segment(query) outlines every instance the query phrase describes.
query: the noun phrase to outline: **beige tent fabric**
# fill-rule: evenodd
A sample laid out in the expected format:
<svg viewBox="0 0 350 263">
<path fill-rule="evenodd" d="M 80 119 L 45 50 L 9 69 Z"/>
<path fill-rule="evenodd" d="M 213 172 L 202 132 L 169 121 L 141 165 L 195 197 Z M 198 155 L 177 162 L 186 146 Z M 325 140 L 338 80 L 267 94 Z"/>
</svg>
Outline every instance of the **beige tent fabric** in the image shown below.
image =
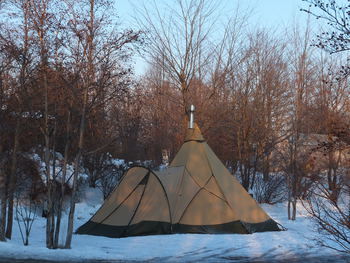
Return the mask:
<svg viewBox="0 0 350 263">
<path fill-rule="evenodd" d="M 196 143 L 192 141 L 190 141 L 182 145 L 179 152 L 176 155 L 171 163 L 169 168 L 180 166 L 186 166 L 186 164 L 190 155 L 191 152 L 193 152 L 193 148 L 194 148 Z M 181 154 L 179 154 L 180 152 L 181 150 Z"/>
<path fill-rule="evenodd" d="M 144 221 L 153 221 L 170 222 L 170 211 L 166 196 L 164 191 L 161 185 L 154 174 L 151 173 L 144 193 L 134 218 L 130 224 L 135 224 Z"/>
<path fill-rule="evenodd" d="M 182 217 L 180 221 L 181 224 L 192 225 L 213 225 L 226 223 L 238 220 L 238 216 L 235 216 L 233 212 L 227 204 L 226 202 L 205 190 L 206 189 L 201 189 L 184 212 Z"/>
<path fill-rule="evenodd" d="M 213 152 L 209 146 L 205 143 L 208 160 L 212 169 L 219 186 L 222 190 L 228 202 L 234 211 L 236 211 L 241 221 L 249 223 L 257 223 L 266 221 L 270 218 L 251 196 L 247 192 L 234 176 L 232 176 L 226 168 Z"/>
<path fill-rule="evenodd" d="M 137 206 L 138 203 L 140 199 L 144 189 L 144 188 L 143 184 L 142 186 L 138 186 L 127 199 L 123 202 L 121 206 L 119 206 L 117 210 L 111 213 L 102 213 L 101 212 L 100 217 L 96 218 L 96 220 L 101 219 L 103 219 L 96 222 L 98 222 L 102 221 L 104 224 L 109 225 L 115 225 L 119 226 L 128 225 L 132 217 L 136 210 Z"/>
<path fill-rule="evenodd" d="M 127 199 L 130 194 L 138 185 L 147 174 L 148 170 L 146 168 L 138 167 L 134 167 L 136 168 L 129 169 L 122 179 L 121 183 L 119 185 L 111 194 L 105 201 L 102 207 L 98 211 L 92 218 L 91 220 L 95 222 L 100 222 L 104 220 L 108 216 L 115 211 L 115 210 L 121 203 Z M 128 209 L 123 207 L 122 209 Z M 137 191 L 138 193 L 141 191 Z"/>
<path fill-rule="evenodd" d="M 226 199 L 218 185 L 216 180 L 214 176 L 212 176 L 209 181 L 205 186 L 205 189 L 209 192 L 213 194 L 219 198 L 225 201 L 226 201 Z"/>
<path fill-rule="evenodd" d="M 206 153 L 202 143 L 199 143 L 195 141 L 188 141 L 182 146 L 169 167 L 184 166 L 189 171 L 192 177 L 197 184 L 202 188 L 211 176 L 212 172 L 206 157 Z"/>
<path fill-rule="evenodd" d="M 201 188 L 205 185 L 212 175 L 212 171 L 207 160 L 206 155 L 205 148 L 202 146 L 205 144 L 192 141 L 191 141 L 187 144 L 192 144 L 190 153 L 188 153 L 188 158 L 186 164 L 184 164 L 192 177 Z M 183 154 L 182 153 L 181 148 L 178 154 L 179 155 Z"/>
<path fill-rule="evenodd" d="M 178 194 L 182 185 L 182 180 L 185 169 L 185 167 L 181 166 L 177 167 L 172 167 L 168 168 L 163 171 L 159 172 L 156 172 L 163 185 L 166 190 L 167 196 L 168 197 L 171 210 L 173 211 L 176 204 Z"/>
<path fill-rule="evenodd" d="M 234 176 L 233 177 L 204 140 L 196 123 L 193 129 L 188 129 L 185 142 L 180 149 L 168 169 L 160 172 L 155 172 L 142 167 L 135 167 L 128 170 L 121 182 L 90 221 L 80 228 L 82 233 L 95 233 L 99 235 L 117 236 L 147 233 L 172 233 L 172 227 L 177 227 L 178 231 L 186 231 L 186 226 L 199 226 L 188 230 L 194 233 L 198 231 L 215 231 L 214 227 L 208 230 L 208 226 L 218 227 L 218 232 L 241 232 L 247 227 L 247 232 L 251 232 L 244 223 L 263 223 L 262 228 L 256 226 L 252 231 L 278 230 L 277 224 L 261 209 L 257 203 L 246 191 Z M 236 222 L 236 228 L 225 228 Z M 136 226 L 128 232 L 128 226 Z M 111 234 L 109 228 L 116 232 Z"/>
<path fill-rule="evenodd" d="M 181 185 L 177 193 L 174 195 L 172 195 L 176 198 L 170 201 L 174 205 L 171 207 L 172 213 L 172 223 L 179 223 L 179 221 L 184 211 L 187 207 L 195 195 L 200 189 L 200 188 L 191 177 L 187 171 L 188 170 L 184 170 L 181 181 Z M 168 189 L 167 192 L 169 192 Z"/>
<path fill-rule="evenodd" d="M 188 129 L 186 140 L 187 140 L 180 149 L 170 166 L 185 166 L 190 177 L 197 183 L 200 188 L 204 187 L 220 198 L 221 198 L 221 202 L 227 204 L 230 209 L 234 212 L 235 216 L 229 219 L 223 223 L 236 220 L 240 220 L 247 223 L 256 223 L 263 222 L 270 219 L 270 218 L 259 206 L 256 202 L 241 185 L 236 178 L 232 176 L 208 145 L 207 143 L 203 141 L 203 137 L 197 125 L 195 125 L 194 129 Z M 206 209 L 207 213 L 216 214 L 215 210 L 211 211 L 208 201 L 203 199 L 203 204 L 209 205 Z M 174 221 L 178 220 L 179 216 L 179 212 L 177 212 Z M 192 207 L 192 203 L 187 210 L 191 211 Z M 214 224 L 214 218 L 213 217 L 213 221 L 207 223 Z M 195 219 L 192 224 L 197 224 Z"/>
<path fill-rule="evenodd" d="M 195 122 L 194 125 L 193 129 L 187 129 L 186 137 L 185 138 L 185 142 L 190 141 L 204 141 L 204 139 L 198 126 Z"/>
</svg>

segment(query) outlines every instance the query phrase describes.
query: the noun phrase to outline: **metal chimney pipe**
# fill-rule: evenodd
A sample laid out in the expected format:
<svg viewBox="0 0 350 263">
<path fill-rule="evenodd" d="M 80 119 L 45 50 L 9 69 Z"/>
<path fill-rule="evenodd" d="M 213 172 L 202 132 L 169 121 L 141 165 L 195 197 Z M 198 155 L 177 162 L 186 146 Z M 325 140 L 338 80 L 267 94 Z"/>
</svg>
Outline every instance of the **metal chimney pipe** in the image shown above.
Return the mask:
<svg viewBox="0 0 350 263">
<path fill-rule="evenodd" d="M 192 129 L 194 128 L 194 115 L 195 107 L 196 106 L 192 105 L 190 107 L 190 115 L 189 128 Z"/>
</svg>

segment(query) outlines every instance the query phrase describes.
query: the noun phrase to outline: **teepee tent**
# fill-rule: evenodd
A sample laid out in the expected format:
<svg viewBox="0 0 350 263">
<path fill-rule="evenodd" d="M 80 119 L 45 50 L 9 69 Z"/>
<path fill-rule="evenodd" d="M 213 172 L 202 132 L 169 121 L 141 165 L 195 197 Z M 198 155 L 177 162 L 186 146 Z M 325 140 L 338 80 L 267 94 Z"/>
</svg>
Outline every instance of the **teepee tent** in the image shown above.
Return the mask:
<svg viewBox="0 0 350 263">
<path fill-rule="evenodd" d="M 239 233 L 244 234 L 267 231 L 280 231 L 278 226 L 246 191 L 237 180 L 226 168 L 211 149 L 204 139 L 197 125 L 188 129 L 185 141 L 167 170 L 160 172 L 155 172 L 142 167 L 134 167 L 128 170 L 120 183 L 93 217 L 76 231 L 80 234 L 101 235 L 111 237 L 123 237 L 139 235 L 182 233 Z"/>
</svg>

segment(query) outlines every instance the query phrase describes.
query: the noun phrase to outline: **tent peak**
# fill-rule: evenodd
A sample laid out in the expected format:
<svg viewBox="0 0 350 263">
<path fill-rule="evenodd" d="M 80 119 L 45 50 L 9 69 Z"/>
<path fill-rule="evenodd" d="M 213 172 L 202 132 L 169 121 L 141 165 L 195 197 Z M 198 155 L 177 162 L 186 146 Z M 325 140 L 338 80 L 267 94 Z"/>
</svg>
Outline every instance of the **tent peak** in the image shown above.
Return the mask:
<svg viewBox="0 0 350 263">
<path fill-rule="evenodd" d="M 203 136 L 197 124 L 195 122 L 193 125 L 193 128 L 188 128 L 187 131 L 185 139 L 185 142 L 190 141 L 205 141 Z"/>
</svg>

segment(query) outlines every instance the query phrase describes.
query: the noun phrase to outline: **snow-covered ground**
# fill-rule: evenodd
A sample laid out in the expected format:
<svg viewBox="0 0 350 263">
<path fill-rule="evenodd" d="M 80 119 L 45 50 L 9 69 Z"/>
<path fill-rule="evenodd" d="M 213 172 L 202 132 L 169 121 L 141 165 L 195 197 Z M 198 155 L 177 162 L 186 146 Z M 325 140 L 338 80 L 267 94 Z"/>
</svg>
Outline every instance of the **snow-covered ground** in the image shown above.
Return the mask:
<svg viewBox="0 0 350 263">
<path fill-rule="evenodd" d="M 287 231 L 258 233 L 247 235 L 230 234 L 216 235 L 188 234 L 149 236 L 122 238 L 121 239 L 83 235 L 73 235 L 72 249 L 68 250 L 63 249 L 51 250 L 45 248 L 45 219 L 40 217 L 35 220 L 30 238 L 30 245 L 26 247 L 22 244 L 17 222 L 14 222 L 14 232 L 13 239 L 6 242 L 0 242 L 0 263 L 2 258 L 9 259 L 38 259 L 43 260 L 80 262 L 87 261 L 92 262 L 104 260 L 103 262 L 120 262 L 132 260 L 154 262 L 196 262 L 200 261 L 207 262 L 274 262 L 278 261 L 285 262 L 302 262 L 306 261 L 311 262 L 350 262 L 349 258 L 330 249 L 318 246 L 312 239 L 318 235 L 313 228 L 310 220 L 300 205 L 298 209 L 299 213 L 296 221 L 292 222 L 287 219 L 286 204 L 279 204 L 274 206 L 262 205 L 270 216 L 288 229 Z M 77 204 L 75 224 L 75 228 L 79 227 L 89 219 L 99 207 L 100 198 L 97 192 L 89 191 L 85 202 Z"/>
</svg>

